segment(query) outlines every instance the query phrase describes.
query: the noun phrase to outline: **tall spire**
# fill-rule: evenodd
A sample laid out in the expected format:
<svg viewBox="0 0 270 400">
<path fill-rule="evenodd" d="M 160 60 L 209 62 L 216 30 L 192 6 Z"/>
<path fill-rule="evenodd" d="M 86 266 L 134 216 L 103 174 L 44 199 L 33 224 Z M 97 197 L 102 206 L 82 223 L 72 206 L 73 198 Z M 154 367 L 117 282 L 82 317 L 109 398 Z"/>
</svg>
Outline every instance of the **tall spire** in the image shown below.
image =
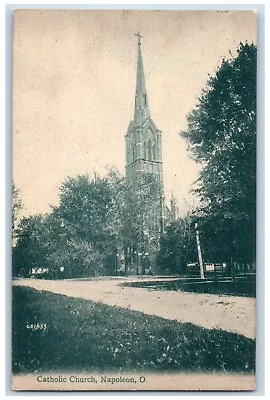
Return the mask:
<svg viewBox="0 0 270 400">
<path fill-rule="evenodd" d="M 136 124 L 140 125 L 144 123 L 146 119 L 150 117 L 147 94 L 146 91 L 143 64 L 141 48 L 141 39 L 142 37 L 139 32 L 135 34 L 138 38 L 138 48 L 137 69 L 136 90 L 135 101 L 135 105 L 134 120 Z"/>
</svg>

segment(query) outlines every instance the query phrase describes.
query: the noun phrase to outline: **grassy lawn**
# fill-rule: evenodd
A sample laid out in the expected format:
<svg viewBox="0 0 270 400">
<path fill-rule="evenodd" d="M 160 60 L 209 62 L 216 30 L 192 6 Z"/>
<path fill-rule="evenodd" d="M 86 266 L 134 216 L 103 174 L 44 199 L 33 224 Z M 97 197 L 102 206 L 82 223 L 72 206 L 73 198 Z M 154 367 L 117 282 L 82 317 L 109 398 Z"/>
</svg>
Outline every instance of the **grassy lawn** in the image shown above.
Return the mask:
<svg viewBox="0 0 270 400">
<path fill-rule="evenodd" d="M 34 289 L 22 287 L 13 287 L 13 339 L 13 372 L 18 373 L 59 371 L 63 372 L 74 371 L 97 372 L 108 371 L 174 371 L 197 372 L 216 371 L 253 372 L 255 368 L 255 341 L 239 335 L 218 330 L 209 330 L 187 323 L 186 324 L 140 313 L 88 301 L 45 292 L 39 292 Z M 46 324 L 46 329 L 34 329 L 36 323 Z"/>
<path fill-rule="evenodd" d="M 123 286 L 141 287 L 145 287 L 154 290 L 164 290 L 183 291 L 201 293 L 205 293 L 225 295 L 239 296 L 250 297 L 256 297 L 256 282 L 255 277 L 249 278 L 242 279 L 236 277 L 235 282 L 228 282 L 220 281 L 218 282 L 205 280 L 205 283 L 198 279 L 194 279 L 194 282 L 190 279 L 183 280 L 185 279 L 170 281 L 162 280 L 153 282 L 151 281 L 138 282 L 124 283 Z"/>
</svg>

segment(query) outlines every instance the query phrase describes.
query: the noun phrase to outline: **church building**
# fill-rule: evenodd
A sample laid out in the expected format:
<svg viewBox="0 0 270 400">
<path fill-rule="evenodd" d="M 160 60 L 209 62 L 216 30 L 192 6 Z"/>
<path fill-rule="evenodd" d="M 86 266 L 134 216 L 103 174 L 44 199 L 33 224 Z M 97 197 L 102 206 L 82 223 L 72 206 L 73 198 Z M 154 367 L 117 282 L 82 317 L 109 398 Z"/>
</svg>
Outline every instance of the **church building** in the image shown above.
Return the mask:
<svg viewBox="0 0 270 400">
<path fill-rule="evenodd" d="M 142 53 L 141 35 L 137 32 L 138 41 L 137 48 L 138 52 L 137 59 L 137 68 L 136 87 L 134 111 L 134 118 L 130 123 L 125 137 L 126 145 L 126 180 L 136 191 L 136 185 L 139 185 L 146 176 L 156 182 L 158 188 L 147 209 L 140 221 L 141 231 L 136 243 L 126 249 L 126 271 L 138 273 L 147 273 L 146 270 L 156 270 L 156 257 L 159 247 L 159 242 L 160 236 L 163 230 L 164 220 L 164 207 L 163 184 L 162 161 L 162 153 L 161 132 L 157 127 L 150 115 L 149 101 L 146 89 Z"/>
</svg>

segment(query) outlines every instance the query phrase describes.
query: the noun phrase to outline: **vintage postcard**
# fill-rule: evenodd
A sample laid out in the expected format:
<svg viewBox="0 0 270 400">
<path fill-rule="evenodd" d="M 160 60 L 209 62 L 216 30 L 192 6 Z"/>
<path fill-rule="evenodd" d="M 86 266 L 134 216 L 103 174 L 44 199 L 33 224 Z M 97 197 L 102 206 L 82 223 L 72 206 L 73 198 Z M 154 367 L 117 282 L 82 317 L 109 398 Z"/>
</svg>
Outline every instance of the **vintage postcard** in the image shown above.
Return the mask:
<svg viewBox="0 0 270 400">
<path fill-rule="evenodd" d="M 256 389 L 256 135 L 257 14 L 252 11 L 140 11 L 17 9 L 13 15 L 13 114 L 12 297 L 12 389 L 22 391 L 187 391 L 250 391 Z"/>
</svg>

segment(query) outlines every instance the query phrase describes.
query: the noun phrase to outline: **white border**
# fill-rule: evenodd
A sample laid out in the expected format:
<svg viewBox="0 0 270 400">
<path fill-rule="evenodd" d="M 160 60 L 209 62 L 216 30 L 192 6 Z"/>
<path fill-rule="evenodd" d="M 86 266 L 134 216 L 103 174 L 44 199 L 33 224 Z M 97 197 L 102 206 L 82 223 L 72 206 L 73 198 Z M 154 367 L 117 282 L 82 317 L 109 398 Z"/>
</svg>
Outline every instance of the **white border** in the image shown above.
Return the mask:
<svg viewBox="0 0 270 400">
<path fill-rule="evenodd" d="M 268 282 L 270 264 L 265 269 L 265 278 L 263 269 L 264 259 L 264 233 L 263 224 L 269 216 L 269 209 L 264 212 L 264 134 L 263 130 L 264 120 L 264 70 L 263 66 L 264 50 L 264 16 L 263 3 L 245 2 L 237 2 L 227 1 L 225 5 L 214 2 L 203 3 L 199 1 L 193 4 L 180 3 L 172 0 L 169 5 L 156 1 L 146 3 L 141 1 L 128 3 L 124 2 L 114 2 L 108 1 L 104 4 L 96 2 L 81 2 L 77 5 L 72 2 L 64 1 L 59 1 L 55 3 L 45 4 L 30 1 L 26 4 L 20 0 L 15 3 L 6 2 L 7 8 L 11 9 L 18 8 L 42 8 L 55 9 L 59 8 L 86 9 L 192 9 L 253 9 L 259 11 L 259 47 L 261 55 L 259 73 L 260 77 L 259 88 L 258 114 L 260 127 L 258 149 L 258 167 L 260 184 L 259 192 L 257 197 L 259 229 L 258 233 L 259 245 L 259 267 L 258 278 L 259 284 L 257 308 L 259 338 L 258 343 L 259 357 L 258 372 L 258 388 L 256 392 L 235 394 L 219 393 L 220 396 L 239 397 L 262 396 L 264 381 L 262 366 L 260 364 L 263 357 L 263 339 L 266 338 L 265 351 L 267 358 L 265 374 L 266 378 L 265 387 L 265 397 L 269 392 L 269 379 L 270 375 L 269 366 L 269 347 L 267 339 L 270 335 L 268 320 L 264 337 L 263 333 L 264 315 L 264 302 L 263 295 L 264 281 Z M 10 100 L 7 104 L 7 114 L 4 110 L 4 105 L 6 101 L 3 89 L 1 99 L 3 103 L 3 115 L 1 119 L 3 126 L 0 137 L 0 148 L 2 152 L 0 174 L 2 186 L 6 194 L 1 196 L 1 219 L 3 228 L 1 240 L 1 255 L 6 254 L 5 263 L 1 263 L 5 271 L 4 275 L 1 280 L 3 287 L 1 291 L 2 304 L 9 303 L 10 299 L 9 282 L 9 273 L 5 272 L 9 270 L 10 255 L 7 249 L 10 245 L 10 196 L 9 192 L 10 188 L 10 134 L 8 130 L 5 137 L 4 119 L 6 115 L 10 118 Z M 72 394 L 57 393 L 51 394 L 47 393 L 17 393 L 10 391 L 9 386 L 10 365 L 7 360 L 11 352 L 9 337 L 10 331 L 7 326 L 6 335 L 6 342 L 1 341 L 2 351 L 1 355 L 5 353 L 5 347 L 7 346 L 6 361 L 1 357 L 3 365 L 0 376 L 0 386 L 3 397 L 15 395 L 37 398 L 49 395 L 53 398 L 62 396 L 75 398 L 82 395 L 87 395 L 93 397 L 104 398 L 108 395 L 87 393 Z M 143 398 L 154 395 L 165 397 L 174 393 L 150 393 L 146 396 L 139 393 L 126 394 L 113 393 L 109 395 L 128 398 L 138 395 Z M 4 55 L 5 47 L 5 5 L 1 3 L 3 12 L 1 16 L 1 43 Z M 8 49 L 7 59 L 0 63 L 3 70 L 1 88 L 5 87 L 5 61 L 9 64 L 9 58 L 12 50 Z M 2 335 L 4 325 L 8 326 L 11 316 L 10 304 L 6 306 L 6 318 L 2 326 Z M 265 204 L 270 204 L 269 185 L 265 189 Z M 179 393 L 176 395 L 192 398 L 199 396 L 199 394 L 189 393 Z M 269 51 L 265 53 L 266 62 L 266 72 L 269 68 Z M 265 134 L 265 147 L 269 150 L 269 137 Z M 270 296 L 267 290 L 265 296 L 265 304 L 269 304 Z M 266 162 L 265 170 L 267 173 L 270 161 L 267 153 Z M 200 395 L 217 396 L 213 393 L 201 393 Z M 267 229 L 265 239 L 269 239 L 269 230 Z M 266 128 L 270 126 L 267 119 L 265 131 L 270 133 Z M 270 83 L 266 76 L 265 85 Z M 270 32 L 266 32 L 266 38 L 270 36 Z M 266 255 L 266 263 L 270 257 Z M 266 31 L 270 28 L 266 25 Z M 6 129 L 10 125 L 6 123 Z M 266 101 L 267 106 L 270 103 Z"/>
</svg>

